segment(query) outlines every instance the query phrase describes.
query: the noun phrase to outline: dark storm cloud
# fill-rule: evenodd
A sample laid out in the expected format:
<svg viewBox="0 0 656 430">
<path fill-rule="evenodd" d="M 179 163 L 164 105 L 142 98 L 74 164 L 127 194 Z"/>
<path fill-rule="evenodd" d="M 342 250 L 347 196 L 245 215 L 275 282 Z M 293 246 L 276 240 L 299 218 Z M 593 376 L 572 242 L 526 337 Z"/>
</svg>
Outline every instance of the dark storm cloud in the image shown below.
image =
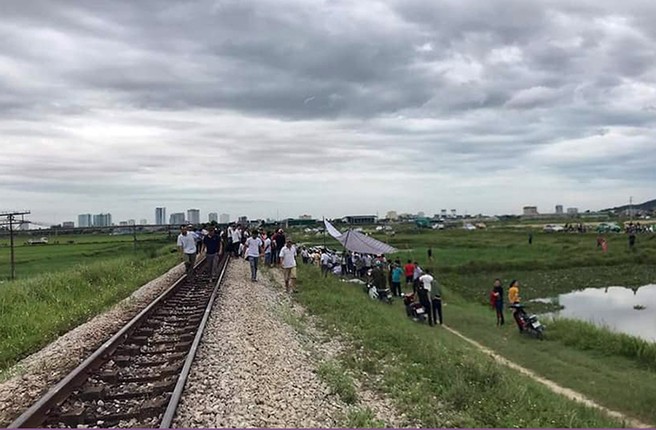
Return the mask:
<svg viewBox="0 0 656 430">
<path fill-rule="evenodd" d="M 563 183 L 603 176 L 617 181 L 653 178 L 648 166 L 656 161 L 656 153 L 643 147 L 654 140 L 656 99 L 656 29 L 656 3 L 649 1 L 596 1 L 450 0 L 435 2 L 421 0 L 348 2 L 337 0 L 319 2 L 233 0 L 76 2 L 20 1 L 0 2 L 0 143 L 13 149 L 0 162 L 3 188 L 15 192 L 36 191 L 87 194 L 95 188 L 116 196 L 125 184 L 135 183 L 134 195 L 145 195 L 148 189 L 163 199 L 195 192 L 185 179 L 190 171 L 198 173 L 204 200 L 212 172 L 221 171 L 220 198 L 235 203 L 243 201 L 223 189 L 249 197 L 281 193 L 311 196 L 310 184 L 325 181 L 377 196 L 367 178 L 387 178 L 391 172 L 425 195 L 430 195 L 425 175 L 439 177 L 442 191 L 477 177 L 483 183 L 497 184 L 500 197 L 507 188 L 507 170 L 530 165 L 535 175 L 549 174 Z M 256 163 L 258 175 L 275 179 L 265 182 L 247 170 Z M 543 176 L 534 176 L 535 184 L 549 183 Z M 600 145 L 599 153 L 588 149 Z"/>
</svg>

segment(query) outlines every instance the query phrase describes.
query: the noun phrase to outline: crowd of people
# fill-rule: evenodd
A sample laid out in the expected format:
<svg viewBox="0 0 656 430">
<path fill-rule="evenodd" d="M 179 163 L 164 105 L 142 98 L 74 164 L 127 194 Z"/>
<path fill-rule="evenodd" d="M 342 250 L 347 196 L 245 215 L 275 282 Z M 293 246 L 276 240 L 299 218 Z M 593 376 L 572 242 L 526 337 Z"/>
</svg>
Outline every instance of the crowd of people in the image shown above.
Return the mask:
<svg viewBox="0 0 656 430">
<path fill-rule="evenodd" d="M 338 276 L 348 276 L 369 284 L 380 293 L 390 289 L 392 297 L 402 297 L 410 316 L 410 310 L 420 306 L 424 309 L 430 326 L 443 323 L 441 290 L 431 270 L 422 268 L 417 261 L 408 260 L 404 265 L 398 257 L 394 260 L 386 258 L 384 254 L 379 255 L 346 251 L 340 253 L 324 247 L 301 247 L 300 253 L 304 264 L 312 264 L 319 267 L 323 276 L 327 277 L 331 274 Z M 432 249 L 429 249 L 429 258 L 432 262 Z"/>
<path fill-rule="evenodd" d="M 291 239 L 286 237 L 283 229 L 277 229 L 274 233 L 260 228 L 249 229 L 233 222 L 224 230 L 217 231 L 216 227 L 198 228 L 194 230 L 192 226 L 182 225 L 177 240 L 177 245 L 188 274 L 192 273 L 197 256 L 204 252 L 207 261 L 210 266 L 211 281 L 218 279 L 218 265 L 219 257 L 224 251 L 234 258 L 243 258 L 249 261 L 251 272 L 251 282 L 257 282 L 258 266 L 262 263 L 270 267 L 279 266 L 283 269 L 286 291 L 291 293 L 296 292 L 296 257 L 298 252 Z"/>
</svg>

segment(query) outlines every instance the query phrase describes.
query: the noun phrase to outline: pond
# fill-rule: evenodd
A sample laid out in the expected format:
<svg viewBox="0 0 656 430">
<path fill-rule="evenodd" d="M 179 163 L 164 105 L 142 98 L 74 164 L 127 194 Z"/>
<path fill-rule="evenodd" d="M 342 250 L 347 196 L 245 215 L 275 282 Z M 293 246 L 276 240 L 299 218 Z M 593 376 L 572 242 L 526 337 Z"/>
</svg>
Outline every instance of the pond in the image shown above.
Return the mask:
<svg viewBox="0 0 656 430">
<path fill-rule="evenodd" d="M 560 295 L 557 302 L 565 308 L 548 315 L 560 317 L 587 321 L 600 326 L 605 326 L 614 331 L 620 332 L 635 336 L 652 341 L 656 341 L 656 284 L 652 284 L 632 289 L 623 287 L 591 288 Z M 645 307 L 641 310 L 634 307 Z"/>
</svg>

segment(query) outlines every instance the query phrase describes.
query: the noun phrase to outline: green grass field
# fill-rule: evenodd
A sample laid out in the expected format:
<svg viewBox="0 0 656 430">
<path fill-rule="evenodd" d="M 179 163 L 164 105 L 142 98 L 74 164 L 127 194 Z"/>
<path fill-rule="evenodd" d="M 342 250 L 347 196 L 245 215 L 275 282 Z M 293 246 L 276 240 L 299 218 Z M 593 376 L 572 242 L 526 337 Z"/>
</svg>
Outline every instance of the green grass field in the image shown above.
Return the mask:
<svg viewBox="0 0 656 430">
<path fill-rule="evenodd" d="M 27 245 L 28 236 L 18 236 L 15 241 L 15 251 L 16 275 L 17 279 L 23 279 L 37 274 L 58 272 L 80 264 L 90 263 L 121 255 L 128 256 L 135 253 L 151 252 L 167 243 L 172 243 L 165 234 L 139 234 L 135 243 L 131 235 L 112 236 L 87 234 L 88 235 L 79 235 L 51 236 L 49 245 Z M 10 279 L 10 254 L 9 241 L 6 237 L 0 240 L 0 280 Z"/>
<path fill-rule="evenodd" d="M 373 234 L 401 250 L 393 258 L 399 257 L 404 264 L 409 259 L 419 262 L 423 268 L 433 268 L 446 296 L 445 320 L 452 327 L 512 360 L 566 387 L 579 391 L 603 405 L 650 423 L 656 423 L 656 411 L 653 407 L 656 395 L 656 345 L 630 336 L 615 333 L 578 321 L 556 320 L 548 330 L 547 340 L 542 342 L 519 336 L 509 313 L 505 316 L 511 323 L 500 329 L 495 326 L 495 316 L 488 304 L 489 291 L 495 278 L 501 278 L 506 289 L 511 279 L 520 279 L 522 301 L 539 298 L 552 298 L 564 293 L 589 287 L 624 286 L 638 286 L 656 282 L 656 235 L 639 235 L 635 251 L 629 251 L 627 237 L 623 234 L 606 234 L 610 249 L 606 254 L 596 247 L 597 234 L 549 233 L 533 232 L 533 243 L 529 246 L 527 233 L 507 229 L 468 232 L 463 230 L 433 231 L 410 228 L 391 236 Z M 351 292 L 342 284 L 320 285 L 315 292 L 313 273 L 304 282 L 311 295 L 301 297 L 310 307 L 318 306 L 313 295 L 318 294 L 317 302 L 333 303 L 334 311 L 319 307 L 318 312 L 336 313 L 343 308 L 342 298 L 332 297 L 333 290 L 345 295 L 354 294 L 360 305 L 346 308 L 345 313 L 366 305 L 367 299 L 362 291 Z M 375 312 L 386 314 L 385 318 L 396 318 L 397 322 L 380 323 L 383 331 L 401 326 L 408 330 L 423 330 L 423 327 L 409 328 L 401 306 L 392 308 L 380 305 Z M 339 322 L 343 315 L 330 322 L 357 337 L 365 325 L 378 324 L 358 312 L 361 319 L 349 322 L 350 328 Z M 554 305 L 531 303 L 532 311 L 549 310 Z M 329 238 L 325 241 L 330 248 L 339 249 L 339 243 Z M 308 237 L 308 242 L 319 245 L 323 243 L 322 238 Z M 370 345 L 373 350 L 386 350 L 387 344 Z M 433 251 L 433 262 L 428 261 L 427 250 L 430 246 Z M 509 424 L 494 422 L 496 426 Z"/>
</svg>

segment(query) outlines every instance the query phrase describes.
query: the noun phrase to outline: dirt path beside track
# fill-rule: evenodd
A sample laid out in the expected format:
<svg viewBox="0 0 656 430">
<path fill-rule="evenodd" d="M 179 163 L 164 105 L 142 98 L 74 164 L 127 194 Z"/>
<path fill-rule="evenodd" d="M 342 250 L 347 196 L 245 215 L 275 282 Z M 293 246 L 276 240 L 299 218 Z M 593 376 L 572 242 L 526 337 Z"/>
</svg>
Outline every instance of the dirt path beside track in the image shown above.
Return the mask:
<svg viewBox="0 0 656 430">
<path fill-rule="evenodd" d="M 519 365 L 494 352 L 494 351 L 471 339 L 463 335 L 457 331 L 445 325 L 444 324 L 443 328 L 472 345 L 492 358 L 499 363 L 521 373 L 546 386 L 553 392 L 566 397 L 570 399 L 584 404 L 587 406 L 598 409 L 612 417 L 621 420 L 625 422 L 627 426 L 635 428 L 653 428 L 653 426 L 627 416 L 625 414 L 612 410 L 600 405 L 582 394 L 568 388 L 563 387 L 550 380 L 543 377 L 530 370 Z"/>
</svg>

